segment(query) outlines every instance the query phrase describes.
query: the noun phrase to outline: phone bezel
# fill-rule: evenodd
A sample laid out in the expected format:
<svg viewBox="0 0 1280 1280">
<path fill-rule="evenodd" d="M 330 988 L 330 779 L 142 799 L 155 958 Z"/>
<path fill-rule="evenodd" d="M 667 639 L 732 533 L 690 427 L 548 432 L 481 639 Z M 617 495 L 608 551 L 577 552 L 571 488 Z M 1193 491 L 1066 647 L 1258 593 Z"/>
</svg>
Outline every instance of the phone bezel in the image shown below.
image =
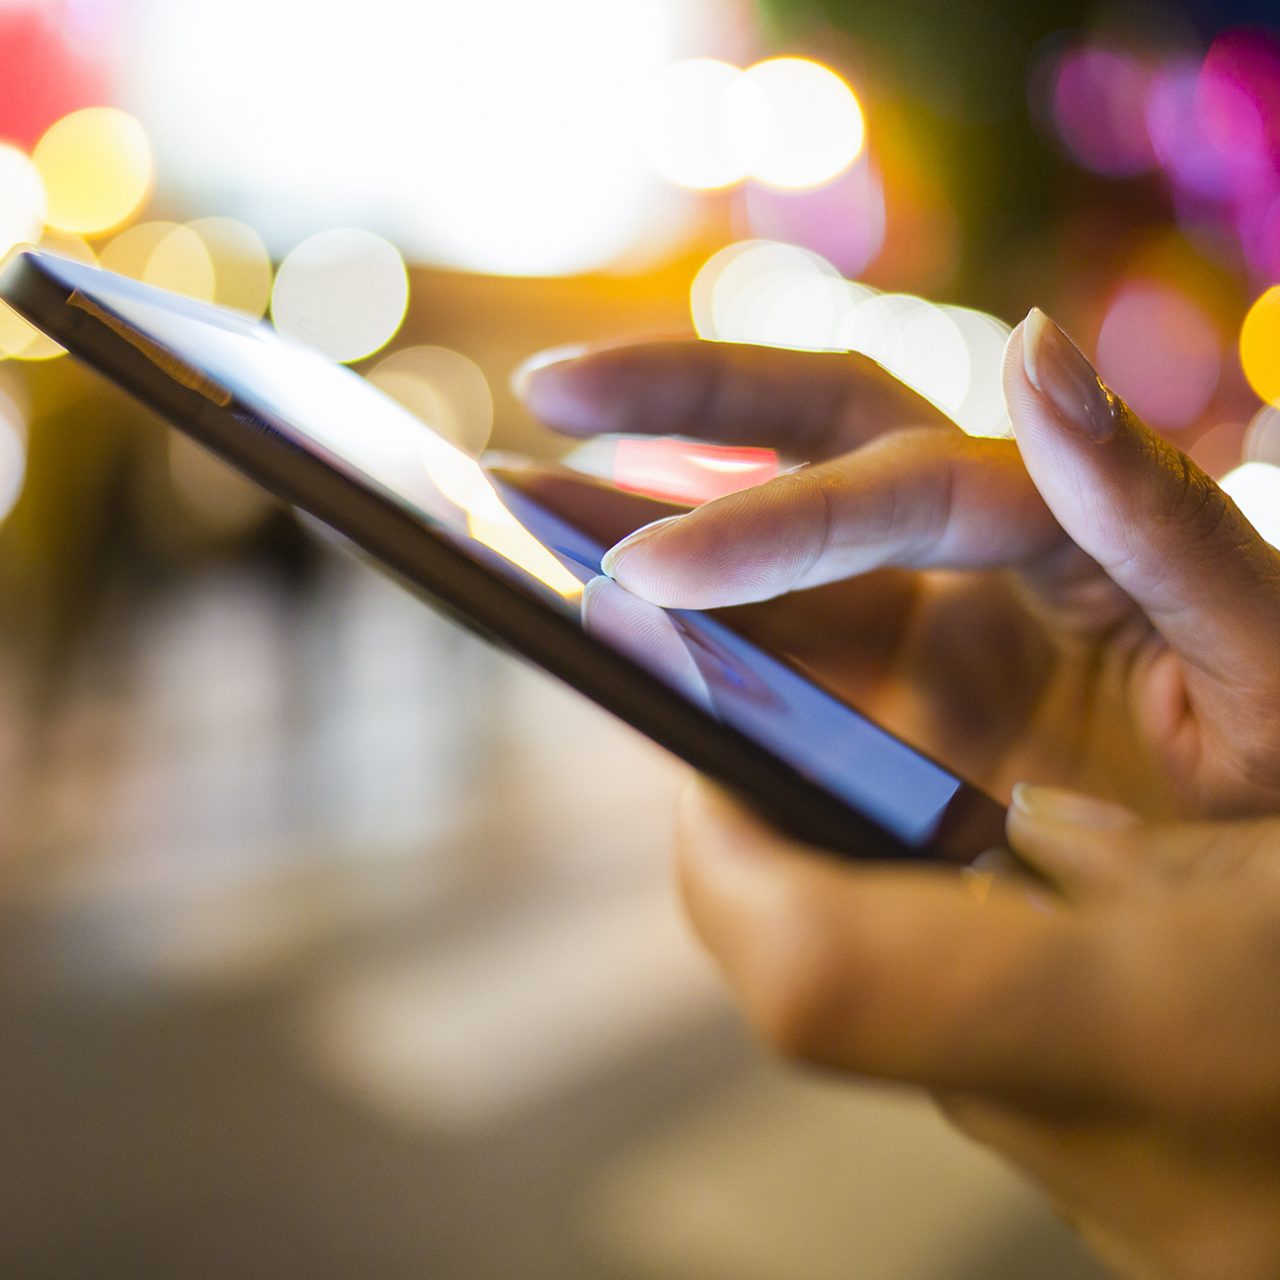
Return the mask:
<svg viewBox="0 0 1280 1280">
<path fill-rule="evenodd" d="M 88 307 L 75 302 L 90 297 L 57 274 L 57 255 L 21 248 L 0 265 L 0 297 L 84 362 L 277 497 L 332 528 L 421 597 L 471 631 L 526 660 L 581 693 L 735 793 L 788 834 L 831 851 L 863 858 L 938 860 L 938 853 L 910 847 L 760 744 L 694 706 L 658 679 L 541 601 L 506 582 L 442 538 L 394 500 L 350 477 L 288 438 L 220 383 L 212 382 L 96 297 Z M 205 305 L 174 299 L 188 308 L 203 310 Z"/>
</svg>

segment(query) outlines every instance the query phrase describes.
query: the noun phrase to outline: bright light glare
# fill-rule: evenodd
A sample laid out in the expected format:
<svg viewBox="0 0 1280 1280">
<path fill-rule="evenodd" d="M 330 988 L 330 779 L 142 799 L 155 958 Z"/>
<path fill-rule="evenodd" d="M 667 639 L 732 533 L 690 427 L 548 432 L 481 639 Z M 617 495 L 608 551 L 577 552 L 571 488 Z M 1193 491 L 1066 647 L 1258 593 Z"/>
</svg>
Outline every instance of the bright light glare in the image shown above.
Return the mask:
<svg viewBox="0 0 1280 1280">
<path fill-rule="evenodd" d="M 25 423 L 19 406 L 0 389 L 0 521 L 6 518 L 16 503 L 21 491 L 25 472 Z"/>
<path fill-rule="evenodd" d="M 175 4 L 170 0 L 139 0 L 121 82 L 147 124 L 163 162 L 167 186 L 195 205 L 239 199 L 238 212 L 261 230 L 277 254 L 326 224 L 375 226 L 416 259 L 494 273 L 533 275 L 587 271 L 671 242 L 687 226 L 685 203 L 653 174 L 635 142 L 637 111 L 656 75 L 682 53 L 677 39 L 691 0 L 468 0 L 464 3 L 363 0 L 357 21 L 332 21 L 331 8 L 300 0 L 222 0 L 216 5 Z"/>
<path fill-rule="evenodd" d="M 656 173 L 676 185 L 699 190 L 717 189 L 739 182 L 748 175 L 750 156 L 742 144 L 755 128 L 768 125 L 767 106 L 762 93 L 754 85 L 744 85 L 745 75 L 741 69 L 716 59 L 700 58 L 675 63 L 658 77 L 642 124 L 642 146 Z"/>
<path fill-rule="evenodd" d="M 227 217 L 206 217 L 193 220 L 185 225 L 203 241 L 214 271 L 214 302 L 257 318 L 264 315 L 270 300 L 273 272 L 271 260 L 261 236 L 245 223 Z"/>
<path fill-rule="evenodd" d="M 1262 462 L 1247 462 L 1233 470 L 1221 479 L 1220 484 L 1262 536 L 1274 546 L 1280 547 L 1280 467 Z"/>
<path fill-rule="evenodd" d="M 1010 326 L 990 314 L 962 307 L 943 306 L 938 309 L 956 326 L 968 350 L 970 370 L 967 393 L 949 412 L 959 426 L 972 436 L 1003 437 L 1013 434 L 1003 391 L 1003 369 L 1004 353 L 1011 330 Z"/>
<path fill-rule="evenodd" d="M 491 433 L 494 415 L 493 399 L 487 379 L 478 365 L 460 352 L 437 346 L 421 346 L 403 349 L 385 357 L 367 376 L 373 384 L 452 442 L 475 457 L 484 450 Z"/>
<path fill-rule="evenodd" d="M 1240 355 L 1243 368 L 1250 385 L 1261 399 L 1271 404 L 1280 406 L 1280 284 L 1265 291 L 1255 302 L 1246 316 L 1240 335 Z"/>
<path fill-rule="evenodd" d="M 73 112 L 52 125 L 37 144 L 32 158 L 43 179 L 48 195 L 47 223 L 55 229 L 85 235 L 98 235 L 111 231 L 132 217 L 148 196 L 153 178 L 150 146 L 141 124 L 126 112 L 110 107 L 96 107 Z"/>
<path fill-rule="evenodd" d="M 808 59 L 788 57 L 765 60 L 748 69 L 740 85 L 731 90 L 730 110 L 734 137 L 752 139 L 749 167 L 754 177 L 764 184 L 785 189 L 800 189 L 819 186 L 837 177 L 857 159 L 865 144 L 865 122 L 860 104 L 850 86 L 832 70 Z"/>
<path fill-rule="evenodd" d="M 836 269 L 819 255 L 793 245 L 767 241 L 750 241 L 731 245 L 713 255 L 698 272 L 691 289 L 691 306 L 695 330 L 703 337 L 717 340 L 820 350 L 838 348 L 837 330 L 860 288 L 843 280 Z"/>
<path fill-rule="evenodd" d="M 279 331 L 308 345 L 335 361 L 352 362 L 373 354 L 392 339 L 403 321 L 408 303 L 408 277 L 404 262 L 397 248 L 372 232 L 355 229 L 337 229 L 316 234 L 298 245 L 280 265 L 271 296 L 271 316 Z"/>
<path fill-rule="evenodd" d="M 0 257 L 15 245 L 38 240 L 45 220 L 47 205 L 46 193 L 40 173 L 27 155 L 15 147 L 0 143 Z"/>
<path fill-rule="evenodd" d="M 581 595 L 583 585 L 552 553 L 515 519 L 478 463 L 457 450 L 432 439 L 424 433 L 423 460 L 431 481 L 442 494 L 466 513 L 467 533 L 565 598 L 576 599 Z"/>
<path fill-rule="evenodd" d="M 952 314 L 920 298 L 902 294 L 883 294 L 866 299 L 850 312 L 839 332 L 841 346 L 867 355 L 954 418 L 962 408 L 970 392 L 972 366 L 969 344 Z"/>
</svg>

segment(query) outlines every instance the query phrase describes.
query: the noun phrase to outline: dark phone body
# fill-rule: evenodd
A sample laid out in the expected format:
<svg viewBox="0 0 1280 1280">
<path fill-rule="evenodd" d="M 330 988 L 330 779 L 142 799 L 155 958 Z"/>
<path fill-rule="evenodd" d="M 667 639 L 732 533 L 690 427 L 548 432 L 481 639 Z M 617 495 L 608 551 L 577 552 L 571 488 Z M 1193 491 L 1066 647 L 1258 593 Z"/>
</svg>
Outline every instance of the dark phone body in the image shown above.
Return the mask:
<svg viewBox="0 0 1280 1280">
<path fill-rule="evenodd" d="M 165 344 L 162 323 L 146 326 L 121 314 L 134 304 L 151 313 L 170 312 L 176 325 L 238 332 L 249 327 L 242 318 L 43 253 L 21 250 L 0 270 L 0 297 L 76 355 L 271 492 L 327 524 L 406 585 L 466 627 L 559 678 L 739 795 L 788 834 L 830 850 L 862 857 L 965 862 L 1003 841 L 1004 810 L 994 800 L 959 779 L 943 801 L 920 799 L 923 828 L 913 820 L 909 839 L 896 834 L 758 738 L 716 717 L 572 619 L 500 576 L 367 476 L 353 475 L 316 449 L 317 436 L 286 422 L 247 387 L 211 375 L 191 353 Z M 909 789 L 913 768 L 950 779 L 942 770 L 770 655 L 760 655 L 774 673 L 822 698 L 823 711 L 882 743 L 881 774 L 896 760 L 911 764 L 901 782 Z M 911 805 L 907 794 L 894 803 Z"/>
</svg>

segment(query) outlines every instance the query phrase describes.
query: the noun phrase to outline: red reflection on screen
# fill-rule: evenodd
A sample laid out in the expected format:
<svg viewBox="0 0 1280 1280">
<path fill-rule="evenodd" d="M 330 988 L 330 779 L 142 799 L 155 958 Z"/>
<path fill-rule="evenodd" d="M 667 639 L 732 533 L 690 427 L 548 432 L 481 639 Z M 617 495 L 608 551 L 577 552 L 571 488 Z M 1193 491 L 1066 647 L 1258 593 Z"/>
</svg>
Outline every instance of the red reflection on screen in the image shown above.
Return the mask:
<svg viewBox="0 0 1280 1280">
<path fill-rule="evenodd" d="M 613 481 L 620 488 L 657 498 L 696 505 L 770 480 L 779 474 L 777 455 L 773 450 L 764 448 L 715 446 L 663 439 L 649 440 L 618 440 L 615 451 Z"/>
</svg>

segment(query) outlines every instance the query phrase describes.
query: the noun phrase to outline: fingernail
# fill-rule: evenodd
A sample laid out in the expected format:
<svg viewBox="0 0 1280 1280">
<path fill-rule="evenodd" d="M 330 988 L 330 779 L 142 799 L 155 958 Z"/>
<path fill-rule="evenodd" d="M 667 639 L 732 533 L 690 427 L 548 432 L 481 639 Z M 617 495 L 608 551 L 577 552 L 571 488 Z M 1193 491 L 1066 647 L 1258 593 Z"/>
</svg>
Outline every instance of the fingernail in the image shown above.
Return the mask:
<svg viewBox="0 0 1280 1280">
<path fill-rule="evenodd" d="M 638 545 L 649 540 L 654 534 L 665 527 L 685 518 L 682 514 L 662 518 L 642 527 L 618 542 L 605 553 L 601 561 L 601 570 L 610 577 L 616 577 L 618 567 L 621 559 L 632 551 Z"/>
<path fill-rule="evenodd" d="M 587 344 L 577 343 L 545 349 L 526 359 L 515 368 L 510 379 L 511 390 L 516 397 L 522 401 L 527 398 L 532 380 L 535 374 L 550 366 L 567 362 L 579 357 L 587 351 Z"/>
<path fill-rule="evenodd" d="M 1067 425 L 1089 439 L 1100 442 L 1110 438 L 1116 431 L 1118 424 L 1114 399 L 1104 387 L 1092 365 L 1061 328 L 1038 308 L 1032 308 L 1023 325 L 1023 358 L 1025 373 L 1032 384 L 1050 402 Z"/>
<path fill-rule="evenodd" d="M 1037 823 L 1067 825 L 1097 830 L 1118 830 L 1138 824 L 1138 816 L 1123 806 L 1068 790 L 1023 783 L 1015 784 L 1012 794 L 1013 807 L 1021 814 Z"/>
</svg>

